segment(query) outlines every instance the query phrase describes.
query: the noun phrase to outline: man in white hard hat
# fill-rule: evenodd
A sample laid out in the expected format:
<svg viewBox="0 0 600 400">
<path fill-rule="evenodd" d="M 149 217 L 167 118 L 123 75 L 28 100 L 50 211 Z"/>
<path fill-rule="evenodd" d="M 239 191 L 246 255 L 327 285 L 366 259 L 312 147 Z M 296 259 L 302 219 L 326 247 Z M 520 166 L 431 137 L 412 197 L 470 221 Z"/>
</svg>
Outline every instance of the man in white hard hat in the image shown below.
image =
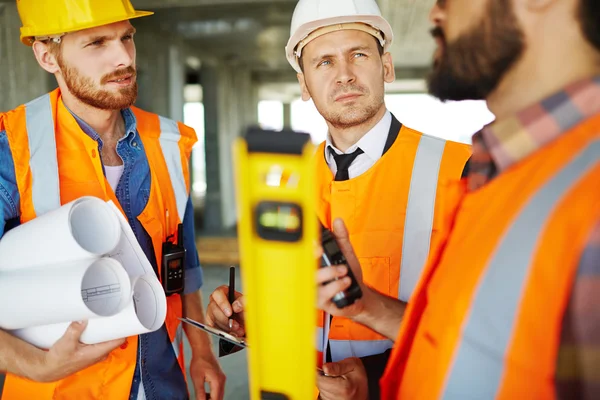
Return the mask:
<svg viewBox="0 0 600 400">
<path fill-rule="evenodd" d="M 319 217 L 324 226 L 331 228 L 334 219 L 340 217 L 349 225 L 350 237 L 364 269 L 365 297 L 376 291 L 405 302 L 409 299 L 442 222 L 434 216 L 446 184 L 459 179 L 470 153 L 469 146 L 447 141 L 422 134 L 401 124 L 386 108 L 384 101 L 384 84 L 394 81 L 395 73 L 391 55 L 388 51 L 393 38 L 393 32 L 388 22 L 382 17 L 375 0 L 299 0 L 293 15 L 290 38 L 286 48 L 287 59 L 298 74 L 303 100 L 312 99 L 329 127 L 328 139 L 320 145 L 315 162 L 318 168 Z M 321 313 L 317 340 L 322 362 L 328 377 L 318 376 L 318 384 L 322 399 L 366 398 L 368 373 L 370 398 L 378 398 L 378 383 L 393 342 L 355 322 Z M 232 307 L 227 301 L 225 288 L 219 288 L 212 295 L 207 311 L 208 321 L 225 330 Z M 239 335 L 245 332 L 236 321 L 232 331 Z M 234 303 L 232 311 L 241 312 L 241 304 Z"/>
<path fill-rule="evenodd" d="M 153 13 L 135 10 L 129 0 L 17 0 L 17 6 L 22 23 L 21 42 L 31 47 L 39 65 L 57 79 L 58 89 L 5 113 L 0 113 L 0 239 L 10 229 L 82 196 L 93 196 L 116 203 L 129 222 L 139 244 L 160 278 L 164 262 L 163 250 L 176 247 L 178 255 L 185 249 L 185 279 L 174 282 L 178 292 L 167 297 L 167 312 L 164 324 L 153 332 L 93 345 L 81 344 L 80 339 L 87 326 L 86 322 L 73 322 L 58 341 L 46 352 L 0 329 L 0 373 L 7 376 L 3 384 L 0 379 L 0 396 L 3 400 L 98 399 L 122 400 L 151 399 L 188 400 L 183 347 L 183 328 L 192 346 L 190 373 L 198 399 L 205 399 L 204 384 L 209 381 L 212 398 L 222 399 L 225 379 L 206 334 L 192 327 L 181 327 L 180 316 L 203 319 L 201 296 L 202 272 L 195 247 L 192 204 L 190 199 L 188 161 L 196 135 L 192 129 L 182 124 L 133 107 L 137 97 L 135 31 L 130 20 Z M 178 223 L 183 224 L 183 240 L 175 242 Z M 154 317 L 138 307 L 140 320 Z"/>
</svg>

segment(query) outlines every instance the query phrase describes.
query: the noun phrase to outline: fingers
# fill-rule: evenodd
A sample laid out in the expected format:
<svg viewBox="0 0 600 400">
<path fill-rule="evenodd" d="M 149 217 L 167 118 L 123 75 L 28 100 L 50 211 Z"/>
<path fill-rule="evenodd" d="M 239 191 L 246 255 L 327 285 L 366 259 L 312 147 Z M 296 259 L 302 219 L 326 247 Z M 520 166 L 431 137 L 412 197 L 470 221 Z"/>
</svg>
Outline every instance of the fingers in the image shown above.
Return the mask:
<svg viewBox="0 0 600 400">
<path fill-rule="evenodd" d="M 324 286 L 319 286 L 317 290 L 318 292 L 318 307 L 322 309 L 328 309 L 332 304 L 332 298 L 338 293 L 345 290 L 351 285 L 351 280 L 348 276 L 343 278 L 332 282 Z"/>
<path fill-rule="evenodd" d="M 223 400 L 224 394 L 224 387 L 226 379 L 224 375 L 220 375 L 207 373 L 206 380 L 208 382 L 210 389 L 210 399 Z"/>
<path fill-rule="evenodd" d="M 345 375 L 353 371 L 354 371 L 356 358 L 347 358 L 338 362 L 327 363 L 323 365 L 323 371 L 328 375 L 336 377 L 340 376 Z M 357 361 L 361 362 L 360 360 Z"/>
<path fill-rule="evenodd" d="M 75 343 L 75 344 L 79 343 L 81 336 L 83 332 L 86 328 L 88 323 L 87 321 L 75 321 L 70 324 L 62 338 L 59 340 L 65 340 L 71 343 Z"/>
<path fill-rule="evenodd" d="M 318 375 L 316 380 L 317 386 L 319 390 L 321 399 L 326 400 L 338 400 L 347 398 L 346 395 L 349 390 L 349 382 L 342 377 L 332 377 L 322 376 Z"/>
<path fill-rule="evenodd" d="M 90 360 L 92 362 L 96 362 L 106 358 L 108 354 L 123 344 L 127 340 L 126 338 L 122 338 L 91 345 L 83 345 L 79 350 L 79 355 L 83 358 Z"/>
<path fill-rule="evenodd" d="M 238 337 L 245 337 L 245 330 L 244 321 L 242 320 L 236 315 L 232 321 L 232 327 L 230 331 L 231 334 Z"/>
<path fill-rule="evenodd" d="M 196 396 L 196 400 L 205 400 L 207 399 L 206 390 L 205 392 L 204 382 L 198 383 L 197 385 L 195 381 L 194 380 L 194 384 Z M 213 399 L 212 395 L 210 398 Z"/>
<path fill-rule="evenodd" d="M 335 237 L 338 242 L 338 245 L 340 245 L 340 241 L 343 241 L 343 243 L 350 243 L 349 237 L 349 233 L 345 225 L 345 224 L 341 218 L 336 218 L 333 222 L 333 226 L 332 226 Z"/>
<path fill-rule="evenodd" d="M 334 399 L 338 400 L 364 398 L 368 397 L 365 391 L 367 387 L 367 378 L 361 360 L 355 357 L 351 357 L 334 363 L 328 363 L 323 366 L 323 371 L 330 376 L 317 376 L 317 385 L 324 400 Z"/>
<path fill-rule="evenodd" d="M 232 328 L 230 329 L 230 333 L 234 335 L 239 337 L 243 337 L 245 335 L 244 328 L 243 324 L 238 321 L 236 318 L 232 319 Z"/>
<path fill-rule="evenodd" d="M 333 232 L 339 247 L 346 258 L 348 262 L 348 265 L 352 270 L 359 283 L 362 283 L 362 273 L 358 259 L 355 253 L 349 238 L 349 234 L 347 229 L 342 219 L 338 218 L 333 221 Z"/>
<path fill-rule="evenodd" d="M 326 375 L 333 377 L 338 377 L 344 373 L 342 371 L 343 369 L 339 362 L 334 362 L 332 363 L 327 363 L 323 365 L 323 370 Z"/>
<path fill-rule="evenodd" d="M 232 305 L 233 310 L 235 313 L 239 313 L 243 312 L 246 306 L 246 297 L 241 294 L 237 293 L 236 294 L 236 299 Z"/>
<path fill-rule="evenodd" d="M 220 307 L 212 300 L 207 307 L 206 315 L 207 323 L 211 326 L 218 328 L 227 332 L 229 332 L 229 318 L 224 313 Z"/>
<path fill-rule="evenodd" d="M 323 284 L 345 276 L 347 275 L 347 267 L 344 265 L 336 265 L 338 266 L 325 267 L 317 269 L 317 284 Z"/>
<path fill-rule="evenodd" d="M 87 326 L 87 321 L 77 321 L 71 323 L 61 338 L 53 345 L 52 350 L 58 354 L 64 354 L 68 357 L 77 350 L 80 344 L 80 339 L 83 332 Z"/>
<path fill-rule="evenodd" d="M 228 299 L 228 286 L 223 285 L 216 289 L 211 295 L 211 302 L 214 302 L 220 308 L 222 312 L 225 316 L 230 317 L 232 313 L 232 307 Z"/>
</svg>

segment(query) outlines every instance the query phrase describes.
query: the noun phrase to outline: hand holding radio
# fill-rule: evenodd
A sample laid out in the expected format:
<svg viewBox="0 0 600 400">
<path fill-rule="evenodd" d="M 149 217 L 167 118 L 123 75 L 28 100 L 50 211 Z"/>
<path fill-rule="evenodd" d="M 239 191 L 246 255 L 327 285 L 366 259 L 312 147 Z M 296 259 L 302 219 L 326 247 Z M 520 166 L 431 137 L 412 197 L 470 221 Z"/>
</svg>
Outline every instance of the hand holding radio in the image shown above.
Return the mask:
<svg viewBox="0 0 600 400">
<path fill-rule="evenodd" d="M 368 289 L 364 286 L 360 265 L 350 242 L 348 231 L 341 219 L 336 219 L 333 224 L 334 236 L 327 229 L 323 229 L 323 237 L 322 244 L 323 248 L 322 267 L 317 271 L 318 295 L 318 307 L 335 316 L 353 317 L 361 313 L 364 306 L 360 300 Z"/>
</svg>

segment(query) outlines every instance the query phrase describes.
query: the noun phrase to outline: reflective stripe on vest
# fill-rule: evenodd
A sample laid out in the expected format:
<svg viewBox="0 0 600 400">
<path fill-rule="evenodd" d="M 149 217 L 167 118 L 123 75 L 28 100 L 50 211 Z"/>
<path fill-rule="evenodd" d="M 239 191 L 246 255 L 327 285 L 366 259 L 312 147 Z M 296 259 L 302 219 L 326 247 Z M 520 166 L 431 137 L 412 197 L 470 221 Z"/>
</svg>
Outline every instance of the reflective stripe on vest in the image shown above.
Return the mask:
<svg viewBox="0 0 600 400">
<path fill-rule="evenodd" d="M 159 141 L 168 170 L 176 200 L 179 219 L 183 222 L 186 205 L 188 199 L 186 182 L 183 173 L 183 169 L 180 150 L 178 144 L 181 136 L 177 122 L 163 117 L 159 117 L 161 134 Z"/>
<path fill-rule="evenodd" d="M 37 216 L 60 207 L 60 191 L 57 152 L 50 96 L 47 94 L 25 105 L 26 113 L 27 129 L 31 159 L 30 164 L 32 175 L 32 194 L 35 211 Z M 188 197 L 181 161 L 181 155 L 178 143 L 181 136 L 176 122 L 163 117 L 159 117 L 161 130 L 160 141 L 161 147 L 170 176 L 177 204 L 179 218 L 182 222 Z"/>
<path fill-rule="evenodd" d="M 324 352 L 324 346 L 325 342 L 324 333 L 324 329 L 320 327 L 317 328 L 316 337 L 316 347 L 317 351 L 322 352 Z"/>
<path fill-rule="evenodd" d="M 30 102 L 25 105 L 27 130 L 30 154 L 30 165 L 32 177 L 32 199 L 37 217 L 60 207 L 60 191 L 56 141 L 54 131 L 54 123 L 50 95 L 46 94 Z"/>
<path fill-rule="evenodd" d="M 447 376 L 442 398 L 450 400 L 464 398 L 464 393 L 469 393 L 470 398 L 479 399 L 491 399 L 496 397 L 505 372 L 503 358 L 513 336 L 513 330 L 518 316 L 520 300 L 524 286 L 528 278 L 530 265 L 538 244 L 539 236 L 550 216 L 565 194 L 590 170 L 597 164 L 600 157 L 600 140 L 591 144 L 553 177 L 532 197 L 508 230 L 499 244 L 481 279 L 473 300 L 471 309 L 464 325 L 464 330 L 457 347 L 452 365 Z"/>
<path fill-rule="evenodd" d="M 412 166 L 409 191 L 406 206 L 402 250 L 400 261 L 400 270 L 398 290 L 398 298 L 403 301 L 409 301 L 429 256 L 438 183 L 442 161 L 446 147 L 446 140 L 421 134 L 419 140 Z M 324 362 L 327 348 L 330 345 L 331 361 L 339 361 L 349 357 L 362 357 L 382 353 L 393 347 L 393 341 L 385 339 L 371 340 L 345 340 L 333 339 L 328 335 L 329 341 L 324 343 L 322 347 Z M 325 314 L 323 323 L 326 332 L 329 326 L 329 314 Z"/>
<path fill-rule="evenodd" d="M 420 277 L 429 254 L 434 215 L 435 204 L 439 172 L 446 141 L 438 138 L 422 135 L 419 144 L 414 161 L 404 225 L 404 229 L 398 298 L 403 301 L 408 302 Z"/>
<path fill-rule="evenodd" d="M 176 329 L 176 331 L 172 344 L 176 357 L 177 358 L 179 358 L 180 353 L 180 349 L 183 342 L 183 328 L 181 323 L 179 323 Z"/>
<path fill-rule="evenodd" d="M 420 277 L 429 255 L 439 174 L 446 143 L 445 140 L 425 135 L 421 135 L 413 164 L 405 218 L 400 271 L 400 279 L 398 293 L 398 298 L 404 302 L 409 300 Z M 330 338 L 328 343 L 324 343 L 320 351 L 326 352 L 328 346 L 331 346 L 330 350 L 332 362 L 339 361 L 349 357 L 362 357 L 382 353 L 393 347 L 393 340 L 338 340 Z M 327 331 L 329 324 L 329 314 L 325 314 L 324 326 Z"/>
</svg>

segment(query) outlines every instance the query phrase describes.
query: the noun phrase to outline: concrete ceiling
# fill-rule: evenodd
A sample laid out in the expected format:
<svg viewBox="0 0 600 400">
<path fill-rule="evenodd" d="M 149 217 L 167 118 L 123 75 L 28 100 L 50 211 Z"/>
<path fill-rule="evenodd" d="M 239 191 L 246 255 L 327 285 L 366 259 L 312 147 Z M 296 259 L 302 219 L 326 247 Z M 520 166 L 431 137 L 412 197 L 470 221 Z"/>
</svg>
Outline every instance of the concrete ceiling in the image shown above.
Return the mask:
<svg viewBox="0 0 600 400">
<path fill-rule="evenodd" d="M 199 59 L 204 62 L 219 60 L 235 63 L 242 68 L 251 68 L 257 82 L 268 83 L 296 82 L 295 73 L 285 59 L 284 48 L 289 36 L 289 27 L 293 11 L 298 0 L 131 0 L 136 8 L 155 11 L 155 16 L 138 20 L 134 24 L 142 24 L 149 28 L 177 33 L 184 38 L 193 56 L 188 67 L 194 68 L 199 64 L 192 61 Z M 435 44 L 429 33 L 428 13 L 435 0 L 377 0 L 382 12 L 393 28 L 395 36 L 391 51 L 396 67 L 397 79 L 420 79 L 427 73 Z M 16 0 L 0 0 L 0 8 L 2 3 L 11 3 Z"/>
<path fill-rule="evenodd" d="M 297 0 L 132 0 L 136 8 L 156 11 L 153 17 L 145 19 L 145 23 L 158 24 L 162 29 L 181 34 L 189 44 L 191 49 L 198 49 L 198 55 L 202 58 L 215 58 L 235 62 L 250 68 L 262 79 L 287 81 L 295 75 L 284 58 L 284 47 L 289 36 L 289 24 Z M 428 32 L 430 26 L 428 20 L 429 9 L 435 0 L 377 0 L 382 12 L 394 29 L 395 39 L 391 50 L 397 69 L 411 71 L 409 78 L 424 74 L 430 63 L 434 43 Z"/>
</svg>

